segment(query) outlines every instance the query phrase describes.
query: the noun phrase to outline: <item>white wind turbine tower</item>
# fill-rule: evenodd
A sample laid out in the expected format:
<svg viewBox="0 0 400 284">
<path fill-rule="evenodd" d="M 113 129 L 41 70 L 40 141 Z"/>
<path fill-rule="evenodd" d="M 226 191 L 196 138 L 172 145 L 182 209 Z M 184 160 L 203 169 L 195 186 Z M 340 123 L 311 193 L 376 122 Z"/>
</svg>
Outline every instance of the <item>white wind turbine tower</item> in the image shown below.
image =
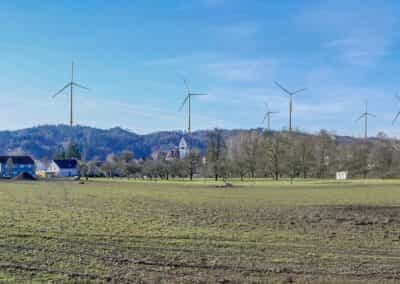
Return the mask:
<svg viewBox="0 0 400 284">
<path fill-rule="evenodd" d="M 188 133 L 190 136 L 191 132 L 191 105 L 192 97 L 195 96 L 205 96 L 208 94 L 193 93 L 191 92 L 187 82 L 186 79 L 183 79 L 185 85 L 186 91 L 187 91 L 183 102 L 180 108 L 179 109 L 180 112 L 187 103 L 188 107 Z"/>
<path fill-rule="evenodd" d="M 268 133 L 271 129 L 271 115 L 276 114 L 279 112 L 269 110 L 269 108 L 268 103 L 265 103 L 266 109 L 266 111 L 263 119 L 261 123 L 261 124 L 265 124 L 263 123 L 267 122 L 266 124 L 266 128 L 268 131 Z"/>
<path fill-rule="evenodd" d="M 192 180 L 194 172 L 194 168 L 191 151 L 192 151 L 192 146 L 191 144 L 192 142 L 190 138 L 191 132 L 191 105 L 192 97 L 195 96 L 204 96 L 207 94 L 192 93 L 190 89 L 186 80 L 187 79 L 183 79 L 186 90 L 187 91 L 183 102 L 180 108 L 179 109 L 180 112 L 187 103 L 188 107 L 188 128 L 189 142 L 188 140 L 189 145 L 189 149 L 190 165 L 189 169 L 190 173 L 190 180 Z"/>
<path fill-rule="evenodd" d="M 293 96 L 298 93 L 302 92 L 306 90 L 306 88 L 300 89 L 294 91 L 290 91 L 282 86 L 280 83 L 276 82 L 274 83 L 284 92 L 289 96 L 289 132 L 292 132 L 292 121 L 293 103 Z"/>
<path fill-rule="evenodd" d="M 375 117 L 377 116 L 373 114 L 368 112 L 368 100 L 366 100 L 365 103 L 365 110 L 356 121 L 358 121 L 364 118 L 364 139 L 367 139 L 368 137 L 368 117 Z"/>
<path fill-rule="evenodd" d="M 74 87 L 89 90 L 88 88 L 82 85 L 81 85 L 74 81 L 74 62 L 72 62 L 71 71 L 71 81 L 66 84 L 65 86 L 52 96 L 54 98 L 60 94 L 65 90 L 68 88 L 70 89 L 70 125 L 72 128 L 73 124 L 73 101 Z"/>
</svg>

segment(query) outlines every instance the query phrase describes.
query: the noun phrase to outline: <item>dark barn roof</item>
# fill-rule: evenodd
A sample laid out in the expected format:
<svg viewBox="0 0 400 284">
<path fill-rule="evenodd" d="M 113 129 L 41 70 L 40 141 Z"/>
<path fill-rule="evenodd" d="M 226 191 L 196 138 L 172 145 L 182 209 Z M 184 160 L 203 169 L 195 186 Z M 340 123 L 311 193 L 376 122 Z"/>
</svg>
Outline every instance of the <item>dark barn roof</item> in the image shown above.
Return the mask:
<svg viewBox="0 0 400 284">
<path fill-rule="evenodd" d="M 60 169 L 73 169 L 77 168 L 77 161 L 72 159 L 68 160 L 54 160 L 54 161 Z"/>
<path fill-rule="evenodd" d="M 29 156 L 0 156 L 0 163 L 2 164 L 6 164 L 11 157 L 13 164 L 34 164 L 34 163 L 33 159 Z"/>
</svg>

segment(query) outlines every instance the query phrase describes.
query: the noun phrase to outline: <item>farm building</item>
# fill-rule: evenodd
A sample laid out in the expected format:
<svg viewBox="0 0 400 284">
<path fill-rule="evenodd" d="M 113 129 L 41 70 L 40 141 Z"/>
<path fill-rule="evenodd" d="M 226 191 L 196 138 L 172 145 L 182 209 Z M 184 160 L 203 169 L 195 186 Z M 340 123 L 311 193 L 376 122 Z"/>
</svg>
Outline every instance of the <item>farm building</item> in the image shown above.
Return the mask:
<svg viewBox="0 0 400 284">
<path fill-rule="evenodd" d="M 24 173 L 26 173 L 32 176 L 33 178 L 35 175 L 35 164 L 33 159 L 29 156 L 0 156 L 0 176 L 3 177 L 12 178 Z"/>
<path fill-rule="evenodd" d="M 155 151 L 157 152 L 153 152 L 151 156 L 154 161 L 158 161 L 165 160 L 165 159 L 167 155 L 167 153 L 163 151 Z"/>
<path fill-rule="evenodd" d="M 71 159 L 69 160 L 55 160 L 51 161 L 50 165 L 47 170 L 47 175 L 49 176 L 62 177 L 70 177 L 79 176 L 79 173 L 77 160 Z"/>
<path fill-rule="evenodd" d="M 178 160 L 179 158 L 179 152 L 178 148 L 175 148 L 167 152 L 167 154 L 165 160 L 167 161 L 171 161 Z"/>
</svg>

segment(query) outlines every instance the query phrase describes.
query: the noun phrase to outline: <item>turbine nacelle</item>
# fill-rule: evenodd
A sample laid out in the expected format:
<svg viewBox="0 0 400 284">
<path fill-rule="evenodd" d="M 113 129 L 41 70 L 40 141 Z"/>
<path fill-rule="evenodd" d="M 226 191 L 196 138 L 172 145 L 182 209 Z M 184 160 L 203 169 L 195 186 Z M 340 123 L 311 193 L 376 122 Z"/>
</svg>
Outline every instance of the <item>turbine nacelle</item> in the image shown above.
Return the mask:
<svg viewBox="0 0 400 284">
<path fill-rule="evenodd" d="M 279 82 L 275 81 L 275 83 L 281 90 L 287 94 L 287 95 L 292 96 L 296 94 L 304 91 L 308 89 L 306 88 L 304 88 L 293 91 L 290 91 L 281 85 Z"/>
</svg>

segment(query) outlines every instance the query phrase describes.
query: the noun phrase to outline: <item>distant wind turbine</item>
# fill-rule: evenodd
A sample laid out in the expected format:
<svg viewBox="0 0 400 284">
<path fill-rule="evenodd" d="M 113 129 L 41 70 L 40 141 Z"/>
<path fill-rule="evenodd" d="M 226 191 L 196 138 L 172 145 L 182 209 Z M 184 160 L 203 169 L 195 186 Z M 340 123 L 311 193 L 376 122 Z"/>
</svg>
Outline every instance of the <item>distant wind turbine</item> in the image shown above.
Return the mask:
<svg viewBox="0 0 400 284">
<path fill-rule="evenodd" d="M 392 122 L 393 126 L 395 124 L 397 120 L 400 115 L 400 111 L 398 111 L 394 118 Z M 396 97 L 400 102 L 400 97 L 398 93 L 397 92 Z"/>
<path fill-rule="evenodd" d="M 188 132 L 190 135 L 191 131 L 191 100 L 192 96 L 205 96 L 208 94 L 193 93 L 191 92 L 187 82 L 186 79 L 183 79 L 187 93 L 186 94 L 183 102 L 180 108 L 179 109 L 180 112 L 186 104 L 187 102 L 188 106 Z"/>
<path fill-rule="evenodd" d="M 271 130 L 270 123 L 271 116 L 272 114 L 276 114 L 279 112 L 271 111 L 269 109 L 268 103 L 265 103 L 266 108 L 266 112 L 262 121 L 261 124 L 264 124 L 267 120 L 267 130 L 269 131 Z"/>
<path fill-rule="evenodd" d="M 71 73 L 71 81 L 65 85 L 65 86 L 52 96 L 54 98 L 56 97 L 69 87 L 70 89 L 70 125 L 72 128 L 73 124 L 73 94 L 74 86 L 79 88 L 89 90 L 88 88 L 82 85 L 81 85 L 74 81 L 74 62 L 72 62 Z"/>
<path fill-rule="evenodd" d="M 295 90 L 297 91 L 290 91 L 283 87 L 280 83 L 276 82 L 274 83 L 284 92 L 289 96 L 289 132 L 293 131 L 292 130 L 292 121 L 293 103 L 293 96 L 298 93 L 302 92 L 306 90 L 306 88 Z"/>
<path fill-rule="evenodd" d="M 358 121 L 364 118 L 364 138 L 367 139 L 368 137 L 368 116 L 375 117 L 377 116 L 373 114 L 368 112 L 368 100 L 366 100 L 365 103 L 365 113 L 364 111 L 356 121 Z"/>
</svg>

